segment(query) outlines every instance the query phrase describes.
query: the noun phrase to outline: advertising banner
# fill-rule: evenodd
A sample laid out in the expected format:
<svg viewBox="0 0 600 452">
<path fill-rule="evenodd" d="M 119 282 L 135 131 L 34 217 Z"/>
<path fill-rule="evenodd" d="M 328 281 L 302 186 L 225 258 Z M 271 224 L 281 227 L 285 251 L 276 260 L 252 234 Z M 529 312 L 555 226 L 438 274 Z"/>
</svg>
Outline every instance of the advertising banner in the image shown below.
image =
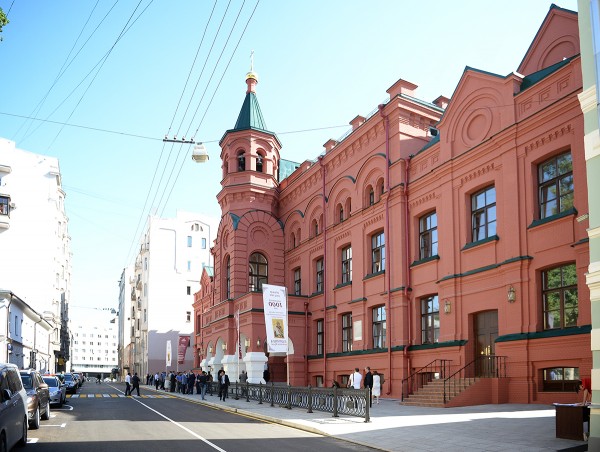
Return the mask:
<svg viewBox="0 0 600 452">
<path fill-rule="evenodd" d="M 262 288 L 263 294 L 264 314 L 268 348 L 268 352 L 279 352 L 288 353 L 288 336 L 287 313 L 287 287 L 263 284 Z"/>
<path fill-rule="evenodd" d="M 186 351 L 190 344 L 190 336 L 179 336 L 178 345 L 178 364 L 184 364 Z"/>
<path fill-rule="evenodd" d="M 171 365 L 172 350 L 171 345 L 171 341 L 169 340 L 167 340 L 166 345 L 166 367 L 170 367 Z"/>
</svg>

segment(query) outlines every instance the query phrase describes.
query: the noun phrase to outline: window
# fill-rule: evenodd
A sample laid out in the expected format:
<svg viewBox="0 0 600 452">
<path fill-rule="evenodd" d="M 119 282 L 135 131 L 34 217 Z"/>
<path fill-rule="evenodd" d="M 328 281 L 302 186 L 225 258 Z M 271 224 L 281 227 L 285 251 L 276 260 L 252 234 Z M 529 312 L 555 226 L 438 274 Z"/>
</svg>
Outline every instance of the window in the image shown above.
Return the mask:
<svg viewBox="0 0 600 452">
<path fill-rule="evenodd" d="M 263 172 L 263 156 L 259 154 L 257 155 L 256 164 L 256 171 L 259 172 Z"/>
<path fill-rule="evenodd" d="M 246 167 L 245 160 L 244 152 L 242 151 L 240 152 L 239 152 L 237 157 L 238 163 L 238 171 L 245 171 Z"/>
<path fill-rule="evenodd" d="M 297 267 L 294 271 L 294 294 L 296 295 L 300 295 L 301 293 L 301 269 Z"/>
<path fill-rule="evenodd" d="M 186 294 L 189 295 L 191 295 L 191 287 L 189 286 L 187 286 L 186 290 Z"/>
<path fill-rule="evenodd" d="M 381 232 L 376 234 L 371 237 L 372 257 L 372 273 L 380 272 L 385 270 L 385 239 L 384 234 L 385 233 Z"/>
<path fill-rule="evenodd" d="M 352 345 L 353 341 L 352 334 L 352 316 L 351 312 L 346 314 L 342 315 L 342 352 L 352 351 Z"/>
<path fill-rule="evenodd" d="M 0 215 L 9 215 L 10 211 L 9 204 L 10 206 L 10 198 L 5 196 L 0 196 Z"/>
<path fill-rule="evenodd" d="M 372 326 L 373 338 L 373 348 L 386 348 L 386 315 L 385 306 L 379 306 L 372 309 L 373 322 Z"/>
<path fill-rule="evenodd" d="M 207 242 L 206 238 L 202 238 L 201 241 L 201 247 L 202 249 L 206 249 L 207 243 Z"/>
<path fill-rule="evenodd" d="M 342 273 L 342 283 L 350 283 L 352 280 L 352 249 L 350 245 L 342 249 L 341 263 Z"/>
<path fill-rule="evenodd" d="M 339 223 L 340 223 L 344 221 L 344 208 L 340 203 L 338 206 L 338 217 Z"/>
<path fill-rule="evenodd" d="M 148 259 L 146 256 L 144 259 L 144 270 L 148 270 Z"/>
<path fill-rule="evenodd" d="M 192 236 L 187 236 L 187 247 L 192 247 Z"/>
<path fill-rule="evenodd" d="M 257 292 L 262 291 L 262 285 L 268 283 L 268 264 L 266 258 L 260 253 L 254 253 L 250 256 L 249 267 L 249 291 L 253 292 Z"/>
<path fill-rule="evenodd" d="M 316 292 L 323 292 L 323 288 L 324 268 L 324 263 L 323 258 L 319 258 L 316 262 Z"/>
<path fill-rule="evenodd" d="M 558 329 L 575 326 L 577 325 L 578 313 L 578 298 L 576 269 L 575 264 L 571 264 L 544 271 L 542 274 L 542 291 L 544 318 L 544 330 Z"/>
<path fill-rule="evenodd" d="M 369 186 L 368 191 L 368 205 L 371 206 L 375 204 L 375 194 L 373 189 L 372 186 Z"/>
<path fill-rule="evenodd" d="M 191 271 L 191 261 L 187 261 L 187 270 L 188 272 Z"/>
<path fill-rule="evenodd" d="M 324 338 L 324 321 L 325 320 L 321 319 L 316 321 L 316 326 L 317 336 L 316 340 L 317 348 L 317 352 L 318 356 L 323 354 Z"/>
<path fill-rule="evenodd" d="M 230 263 L 230 259 L 231 258 L 227 257 L 226 264 L 226 298 L 229 299 L 231 298 L 231 282 Z"/>
<path fill-rule="evenodd" d="M 420 260 L 438 255 L 437 223 L 437 215 L 435 211 L 420 218 L 419 222 L 420 252 Z"/>
<path fill-rule="evenodd" d="M 579 372 L 579 368 L 567 367 L 557 367 L 551 368 L 543 369 L 543 391 L 564 392 L 574 392 L 577 388 L 578 383 L 580 379 Z"/>
<path fill-rule="evenodd" d="M 428 344 L 437 343 L 439 340 L 439 328 L 440 324 L 439 315 L 439 301 L 437 295 L 434 295 L 421 299 L 421 318 L 422 340 L 422 344 Z"/>
<path fill-rule="evenodd" d="M 573 198 L 574 188 L 573 183 L 572 160 L 570 152 L 567 152 L 546 161 L 539 165 L 538 169 L 540 218 L 546 218 L 565 211 L 573 207 Z"/>
<path fill-rule="evenodd" d="M 188 324 L 191 320 L 191 313 L 192 312 L 188 311 L 186 313 L 186 322 L 188 322 Z"/>
<path fill-rule="evenodd" d="M 316 219 L 315 219 L 313 220 L 312 221 L 312 229 L 315 237 L 318 236 L 319 232 L 319 228 L 318 223 Z"/>
<path fill-rule="evenodd" d="M 323 376 L 319 375 L 317 376 L 315 376 L 315 386 L 318 387 L 324 387 L 324 381 Z"/>
<path fill-rule="evenodd" d="M 485 239 L 496 235 L 496 200 L 495 187 L 491 186 L 472 195 L 471 198 L 472 225 L 472 240 L 473 242 Z"/>
</svg>

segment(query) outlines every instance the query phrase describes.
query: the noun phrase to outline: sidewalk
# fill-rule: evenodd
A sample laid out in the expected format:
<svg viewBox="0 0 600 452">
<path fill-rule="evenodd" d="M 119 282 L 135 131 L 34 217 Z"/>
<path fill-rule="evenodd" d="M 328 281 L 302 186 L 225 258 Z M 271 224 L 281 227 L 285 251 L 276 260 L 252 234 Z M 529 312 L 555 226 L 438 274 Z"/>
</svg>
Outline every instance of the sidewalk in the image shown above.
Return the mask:
<svg viewBox="0 0 600 452">
<path fill-rule="evenodd" d="M 221 403 L 216 395 L 206 395 L 206 401 L 201 401 L 200 395 L 168 394 L 193 401 L 215 408 L 235 412 L 266 421 L 281 424 L 386 451 L 436 451 L 443 450 L 449 452 L 480 451 L 506 451 L 517 452 L 574 450 L 573 451 L 587 450 L 585 442 L 560 439 L 555 437 L 555 410 L 553 406 L 511 404 L 450 408 L 431 408 L 402 406 L 397 399 L 382 399 L 379 404 L 375 404 L 371 411 L 371 422 L 367 423 L 361 418 L 342 416 L 334 419 L 330 413 L 319 412 L 307 413 L 305 409 L 294 408 L 290 410 L 254 401 L 237 400 L 230 398 Z M 156 392 L 152 386 L 141 386 L 142 388 Z"/>
</svg>

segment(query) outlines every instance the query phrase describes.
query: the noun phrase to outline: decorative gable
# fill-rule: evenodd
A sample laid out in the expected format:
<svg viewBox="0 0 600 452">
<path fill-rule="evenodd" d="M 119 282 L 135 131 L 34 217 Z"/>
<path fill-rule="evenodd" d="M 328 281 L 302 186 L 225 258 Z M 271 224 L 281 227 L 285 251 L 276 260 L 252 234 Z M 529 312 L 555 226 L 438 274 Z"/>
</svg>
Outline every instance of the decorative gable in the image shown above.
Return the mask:
<svg viewBox="0 0 600 452">
<path fill-rule="evenodd" d="M 517 92 L 521 79 L 514 74 L 504 77 L 466 67 L 450 103 L 438 127 L 441 139 L 441 150 L 444 155 L 444 159 L 453 157 L 481 143 L 510 125 L 514 122 L 513 94 Z"/>
<path fill-rule="evenodd" d="M 580 53 L 580 47 L 577 16 L 576 12 L 568 10 L 552 5 L 548 13 L 517 70 L 518 74 L 529 75 L 560 62 L 564 59 Z"/>
</svg>

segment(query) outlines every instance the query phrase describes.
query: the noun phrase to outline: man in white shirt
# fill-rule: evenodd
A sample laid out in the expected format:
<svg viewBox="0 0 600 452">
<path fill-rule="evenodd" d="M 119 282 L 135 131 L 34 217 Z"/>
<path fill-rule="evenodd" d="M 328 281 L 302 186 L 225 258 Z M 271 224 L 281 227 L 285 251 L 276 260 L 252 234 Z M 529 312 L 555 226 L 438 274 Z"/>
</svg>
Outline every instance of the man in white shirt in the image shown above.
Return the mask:
<svg viewBox="0 0 600 452">
<path fill-rule="evenodd" d="M 125 396 L 131 396 L 131 374 L 128 372 L 127 376 L 125 378 L 126 388 L 125 392 Z"/>
<path fill-rule="evenodd" d="M 355 372 L 351 375 L 352 387 L 355 389 L 359 389 L 361 388 L 362 376 L 359 371 L 359 368 L 355 368 Z"/>
</svg>

